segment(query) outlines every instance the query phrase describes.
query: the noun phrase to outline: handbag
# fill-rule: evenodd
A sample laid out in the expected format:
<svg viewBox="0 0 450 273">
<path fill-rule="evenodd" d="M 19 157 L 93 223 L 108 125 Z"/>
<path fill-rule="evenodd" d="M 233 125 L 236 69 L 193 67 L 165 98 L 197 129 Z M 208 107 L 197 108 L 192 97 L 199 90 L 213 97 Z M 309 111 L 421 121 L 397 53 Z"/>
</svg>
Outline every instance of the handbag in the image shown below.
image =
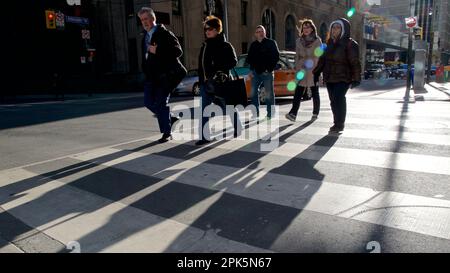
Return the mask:
<svg viewBox="0 0 450 273">
<path fill-rule="evenodd" d="M 231 105 L 235 106 L 240 105 L 247 106 L 248 102 L 246 90 L 245 81 L 242 77 L 241 79 L 234 68 L 232 70 L 236 76 L 234 78 L 222 72 L 217 72 L 213 79 L 206 81 L 206 92 L 209 94 L 221 99 L 221 100 L 225 101 L 226 105 Z"/>
</svg>

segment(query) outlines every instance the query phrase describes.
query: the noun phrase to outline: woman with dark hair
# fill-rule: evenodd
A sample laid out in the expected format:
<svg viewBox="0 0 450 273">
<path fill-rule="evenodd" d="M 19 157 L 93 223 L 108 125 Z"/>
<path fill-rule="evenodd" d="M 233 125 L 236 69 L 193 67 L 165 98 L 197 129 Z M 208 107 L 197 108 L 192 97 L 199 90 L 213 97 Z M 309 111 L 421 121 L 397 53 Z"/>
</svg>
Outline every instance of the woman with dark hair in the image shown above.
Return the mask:
<svg viewBox="0 0 450 273">
<path fill-rule="evenodd" d="M 205 108 L 213 103 L 219 104 L 219 105 L 225 112 L 226 108 L 225 102 L 216 99 L 215 95 L 208 92 L 208 90 L 211 86 L 211 82 L 225 75 L 225 77 L 230 77 L 229 71 L 237 65 L 237 59 L 235 51 L 232 45 L 226 41 L 226 39 L 222 32 L 222 21 L 218 18 L 214 16 L 208 16 L 203 24 L 206 38 L 201 49 L 199 57 L 199 66 L 198 70 L 201 93 L 201 101 L 202 117 L 200 121 L 200 140 L 196 142 L 196 145 L 203 145 L 210 142 L 210 134 L 208 122 L 210 117 L 205 116 Z M 240 134 L 242 127 L 237 111 L 232 112 L 234 113 L 228 113 L 232 121 L 234 128 L 234 135 L 235 137 Z"/>
<path fill-rule="evenodd" d="M 338 133 L 344 130 L 345 125 L 347 105 L 346 104 L 346 94 L 349 88 L 355 88 L 361 83 L 361 65 L 359 57 L 359 44 L 350 37 L 350 22 L 344 17 L 333 22 L 330 26 L 329 38 L 327 41 L 327 47 L 325 53 L 320 57 L 318 65 L 313 72 L 316 78 L 323 72 L 323 78 L 328 90 L 329 97 L 334 119 L 334 124 L 330 129 L 330 133 Z"/>
<path fill-rule="evenodd" d="M 296 67 L 298 84 L 297 85 L 291 110 L 286 116 L 287 119 L 294 122 L 296 119 L 300 106 L 301 99 L 309 87 L 311 89 L 313 101 L 313 119 L 317 118 L 320 110 L 320 98 L 318 84 L 312 72 L 318 62 L 318 56 L 315 56 L 316 49 L 321 47 L 322 43 L 320 38 L 318 37 L 316 28 L 312 20 L 308 19 L 305 19 L 299 22 L 301 26 L 299 30 L 300 32 L 299 37 L 296 42 Z"/>
</svg>

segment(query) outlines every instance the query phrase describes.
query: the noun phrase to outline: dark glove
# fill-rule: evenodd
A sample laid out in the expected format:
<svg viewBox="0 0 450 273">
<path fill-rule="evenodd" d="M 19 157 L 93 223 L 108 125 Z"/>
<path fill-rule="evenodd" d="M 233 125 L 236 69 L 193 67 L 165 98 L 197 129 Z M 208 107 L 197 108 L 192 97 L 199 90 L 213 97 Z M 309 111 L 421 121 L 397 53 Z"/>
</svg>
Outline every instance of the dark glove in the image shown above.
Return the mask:
<svg viewBox="0 0 450 273">
<path fill-rule="evenodd" d="M 351 89 L 353 89 L 359 86 L 360 84 L 361 83 L 357 81 L 353 81 L 351 84 Z"/>
</svg>

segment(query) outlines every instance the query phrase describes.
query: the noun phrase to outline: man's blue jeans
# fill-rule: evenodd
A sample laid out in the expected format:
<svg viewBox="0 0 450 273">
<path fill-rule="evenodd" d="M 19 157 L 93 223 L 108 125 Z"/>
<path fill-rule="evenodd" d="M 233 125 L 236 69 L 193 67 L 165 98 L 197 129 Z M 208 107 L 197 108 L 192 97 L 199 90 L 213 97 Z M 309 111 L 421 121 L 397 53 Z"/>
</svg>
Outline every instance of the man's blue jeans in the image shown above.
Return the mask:
<svg viewBox="0 0 450 273">
<path fill-rule="evenodd" d="M 266 97 L 265 101 L 267 106 L 267 116 L 270 117 L 273 115 L 272 110 L 275 104 L 274 83 L 274 72 L 265 72 L 258 74 L 254 71 L 252 71 L 253 75 L 252 82 L 251 96 L 251 100 L 252 104 L 256 107 L 257 114 L 259 117 L 259 96 L 258 96 L 260 88 L 263 85 L 265 89 Z"/>
<path fill-rule="evenodd" d="M 150 81 L 146 81 L 144 84 L 144 104 L 146 108 L 147 108 L 155 114 L 158 120 L 160 132 L 164 134 L 170 134 L 171 132 L 170 110 L 168 105 L 170 97 L 170 92 L 167 91 L 167 89 L 154 83 Z"/>
</svg>

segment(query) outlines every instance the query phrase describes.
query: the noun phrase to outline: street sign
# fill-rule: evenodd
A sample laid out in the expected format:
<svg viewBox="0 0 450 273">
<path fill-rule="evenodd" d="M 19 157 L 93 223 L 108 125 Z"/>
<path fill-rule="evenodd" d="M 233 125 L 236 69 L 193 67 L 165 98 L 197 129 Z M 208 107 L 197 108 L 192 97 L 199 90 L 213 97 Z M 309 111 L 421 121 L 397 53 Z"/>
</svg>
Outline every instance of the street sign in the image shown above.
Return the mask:
<svg viewBox="0 0 450 273">
<path fill-rule="evenodd" d="M 62 12 L 58 11 L 56 14 L 56 25 L 57 29 L 64 29 L 65 25 L 65 16 Z"/>
<path fill-rule="evenodd" d="M 86 29 L 82 29 L 84 30 L 81 30 L 82 34 L 82 39 L 89 40 L 90 38 L 90 31 Z"/>
<path fill-rule="evenodd" d="M 66 22 L 71 23 L 72 23 L 80 25 L 89 25 L 89 20 L 88 18 L 80 17 L 70 16 L 66 16 L 65 18 Z"/>
<path fill-rule="evenodd" d="M 81 0 L 66 0 L 67 4 L 71 6 L 78 5 L 76 6 L 81 6 Z"/>
<path fill-rule="evenodd" d="M 405 22 L 407 26 L 407 28 L 412 28 L 416 26 L 417 26 L 417 17 L 407 17 L 409 18 L 405 18 Z"/>
</svg>

